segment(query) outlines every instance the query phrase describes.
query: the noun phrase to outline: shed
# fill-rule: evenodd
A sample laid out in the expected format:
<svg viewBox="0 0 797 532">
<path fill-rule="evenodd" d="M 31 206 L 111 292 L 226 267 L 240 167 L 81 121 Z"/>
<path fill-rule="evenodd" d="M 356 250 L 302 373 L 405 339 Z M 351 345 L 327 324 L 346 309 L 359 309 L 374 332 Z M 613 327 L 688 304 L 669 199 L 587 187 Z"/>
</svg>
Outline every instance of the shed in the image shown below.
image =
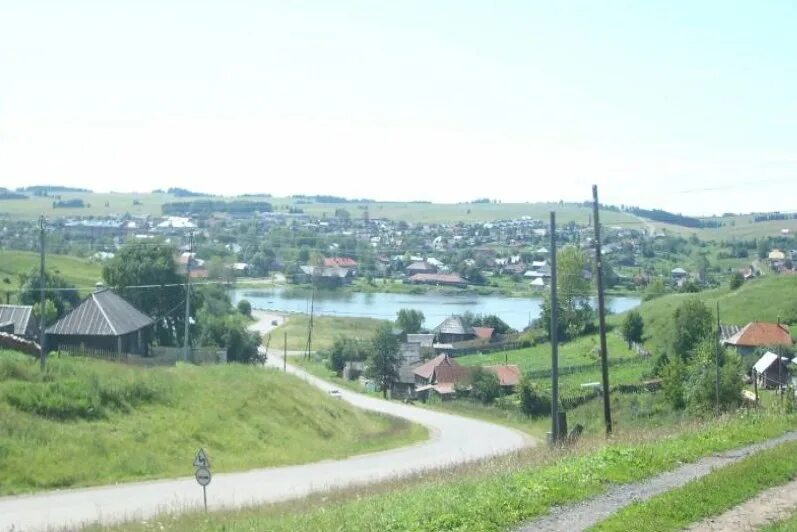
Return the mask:
<svg viewBox="0 0 797 532">
<path fill-rule="evenodd" d="M 759 386 L 763 388 L 776 388 L 789 382 L 789 364 L 790 360 L 786 357 L 782 357 L 768 350 L 753 366 Z"/>
<path fill-rule="evenodd" d="M 153 320 L 106 287 L 93 293 L 65 316 L 46 330 L 46 342 L 49 349 L 82 349 L 120 353 L 147 354 Z"/>
</svg>

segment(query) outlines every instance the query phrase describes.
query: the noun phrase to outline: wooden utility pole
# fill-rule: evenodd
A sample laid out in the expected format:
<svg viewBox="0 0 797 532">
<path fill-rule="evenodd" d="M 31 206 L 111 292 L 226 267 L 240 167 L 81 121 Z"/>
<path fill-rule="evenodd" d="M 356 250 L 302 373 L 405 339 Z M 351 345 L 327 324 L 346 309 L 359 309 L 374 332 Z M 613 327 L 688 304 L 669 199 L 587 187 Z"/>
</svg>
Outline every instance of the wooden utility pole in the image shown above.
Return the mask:
<svg viewBox="0 0 797 532">
<path fill-rule="evenodd" d="M 40 225 L 40 295 L 39 324 L 40 356 L 40 368 L 43 373 L 46 368 L 46 349 L 45 342 L 46 338 L 45 327 L 46 329 L 45 312 L 46 294 L 45 289 L 46 285 L 45 278 L 45 219 L 43 215 L 39 219 Z"/>
<path fill-rule="evenodd" d="M 185 308 L 184 341 L 184 360 L 188 361 L 190 357 L 190 299 L 191 295 L 190 276 L 193 248 L 193 231 L 189 232 L 188 253 L 186 264 L 186 274 L 185 291 L 186 303 Z"/>
<path fill-rule="evenodd" d="M 598 309 L 600 344 L 603 397 L 605 428 L 607 436 L 612 433 L 612 426 L 609 383 L 608 360 L 605 318 L 605 307 L 603 285 L 603 278 L 600 231 L 598 194 L 597 185 L 593 185 L 593 216 L 595 240 L 595 253 L 598 299 Z"/>
<path fill-rule="evenodd" d="M 720 367 L 721 341 L 720 309 L 719 302 L 718 300 L 716 304 L 717 316 L 717 328 L 716 357 L 715 393 L 716 407 L 716 414 L 719 415 L 721 410 L 720 405 L 720 384 L 721 380 Z"/>
<path fill-rule="evenodd" d="M 310 316 L 308 328 L 308 335 L 306 349 L 306 357 L 309 361 L 311 352 L 312 340 L 313 321 L 314 315 L 314 307 L 315 285 L 315 277 L 313 274 L 313 280 L 311 297 L 310 308 Z M 313 273 L 315 274 L 315 270 L 314 268 Z"/>
<path fill-rule="evenodd" d="M 558 302 L 557 298 L 556 233 L 555 211 L 550 213 L 550 243 L 551 275 L 551 318 L 550 329 L 552 372 L 551 374 L 552 382 L 551 405 L 552 427 L 551 443 L 556 444 L 559 439 L 559 409 L 558 366 Z"/>
</svg>

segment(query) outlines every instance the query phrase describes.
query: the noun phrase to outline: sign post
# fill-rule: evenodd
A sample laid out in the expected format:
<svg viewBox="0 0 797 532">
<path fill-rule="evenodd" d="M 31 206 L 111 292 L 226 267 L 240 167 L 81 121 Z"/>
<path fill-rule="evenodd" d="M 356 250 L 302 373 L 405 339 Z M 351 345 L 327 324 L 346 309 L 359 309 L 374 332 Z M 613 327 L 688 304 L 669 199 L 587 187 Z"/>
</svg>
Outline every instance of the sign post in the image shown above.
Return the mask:
<svg viewBox="0 0 797 532">
<path fill-rule="evenodd" d="M 203 448 L 200 448 L 197 453 L 194 460 L 193 465 L 196 469 L 195 474 L 196 481 L 203 487 L 203 498 L 205 511 L 207 512 L 207 500 L 206 487 L 211 481 L 212 476 L 210 470 L 210 462 Z"/>
</svg>

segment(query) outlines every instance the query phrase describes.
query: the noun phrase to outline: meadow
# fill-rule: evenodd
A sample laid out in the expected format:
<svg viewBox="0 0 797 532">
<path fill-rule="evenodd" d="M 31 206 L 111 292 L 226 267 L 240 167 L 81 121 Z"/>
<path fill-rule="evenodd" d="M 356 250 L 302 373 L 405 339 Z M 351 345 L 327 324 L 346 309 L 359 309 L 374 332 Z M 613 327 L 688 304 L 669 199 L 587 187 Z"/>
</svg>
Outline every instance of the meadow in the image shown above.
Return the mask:
<svg viewBox="0 0 797 532">
<path fill-rule="evenodd" d="M 329 349 L 333 344 L 336 338 L 343 337 L 366 341 L 370 341 L 383 320 L 368 318 L 328 316 L 317 315 L 313 317 L 312 347 L 313 351 Z M 307 347 L 309 316 L 302 314 L 290 314 L 287 318 L 285 323 L 271 331 L 271 338 L 270 349 L 283 350 L 285 333 L 287 333 L 287 351 L 304 351 Z"/>
<path fill-rule="evenodd" d="M 201 446 L 209 453 L 216 471 L 223 472 L 332 459 L 404 445 L 426 439 L 426 429 L 408 422 L 359 410 L 279 371 L 243 365 L 198 366 L 179 364 L 175 367 L 142 368 L 84 358 L 50 357 L 46 373 L 41 373 L 36 359 L 8 351 L 0 351 L 0 495 L 137 480 L 190 476 L 194 454 Z"/>
<path fill-rule="evenodd" d="M 47 271 L 60 275 L 69 283 L 78 287 L 81 294 L 86 294 L 92 290 L 98 281 L 102 280 L 102 268 L 101 264 L 77 257 L 72 256 L 48 254 L 46 258 L 45 267 Z M 34 252 L 0 249 L 0 293 L 4 290 L 15 290 L 19 287 L 18 283 L 20 274 L 28 274 L 32 270 L 39 267 L 40 258 L 39 253 Z"/>
</svg>

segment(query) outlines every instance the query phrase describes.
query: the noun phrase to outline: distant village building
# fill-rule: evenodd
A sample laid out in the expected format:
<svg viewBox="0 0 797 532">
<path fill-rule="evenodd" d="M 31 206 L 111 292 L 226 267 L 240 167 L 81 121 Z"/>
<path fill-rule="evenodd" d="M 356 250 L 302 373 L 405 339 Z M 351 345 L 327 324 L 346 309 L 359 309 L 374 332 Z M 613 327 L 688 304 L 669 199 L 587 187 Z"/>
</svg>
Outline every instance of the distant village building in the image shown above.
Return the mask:
<svg viewBox="0 0 797 532">
<path fill-rule="evenodd" d="M 439 286 L 466 287 L 468 282 L 458 273 L 449 273 L 445 274 L 441 273 L 417 273 L 407 278 L 405 282 L 409 284 L 421 284 Z"/>
<path fill-rule="evenodd" d="M 407 276 L 411 276 L 417 274 L 432 274 L 437 273 L 438 267 L 432 264 L 427 261 L 418 261 L 410 264 L 405 269 Z"/>
<path fill-rule="evenodd" d="M 755 377 L 758 382 L 758 386 L 764 388 L 775 388 L 786 385 L 789 381 L 789 358 L 779 356 L 769 350 L 754 364 L 753 368 Z"/>
<path fill-rule="evenodd" d="M 445 344 L 449 345 L 458 342 L 468 341 L 476 338 L 476 334 L 473 328 L 465 323 L 460 316 L 450 316 L 439 325 L 433 329 L 435 336 L 436 344 Z"/>
<path fill-rule="evenodd" d="M 416 381 L 414 371 L 423 361 L 422 356 L 421 343 L 409 342 L 400 344 L 399 358 L 400 360 L 398 372 L 398 379 L 392 384 L 391 391 L 391 398 L 415 398 L 415 393 Z"/>
<path fill-rule="evenodd" d="M 46 343 L 48 350 L 59 349 L 69 350 L 74 349 L 82 349 L 111 352 L 147 355 L 151 338 L 154 321 L 109 289 L 102 289 L 93 293 L 70 312 L 46 330 Z"/>
<path fill-rule="evenodd" d="M 335 288 L 351 283 L 354 276 L 353 272 L 350 268 L 332 267 L 320 267 L 304 265 L 300 267 L 300 273 L 295 277 L 295 282 L 300 282 L 309 283 L 314 282 L 317 286 L 325 288 Z"/>
</svg>

